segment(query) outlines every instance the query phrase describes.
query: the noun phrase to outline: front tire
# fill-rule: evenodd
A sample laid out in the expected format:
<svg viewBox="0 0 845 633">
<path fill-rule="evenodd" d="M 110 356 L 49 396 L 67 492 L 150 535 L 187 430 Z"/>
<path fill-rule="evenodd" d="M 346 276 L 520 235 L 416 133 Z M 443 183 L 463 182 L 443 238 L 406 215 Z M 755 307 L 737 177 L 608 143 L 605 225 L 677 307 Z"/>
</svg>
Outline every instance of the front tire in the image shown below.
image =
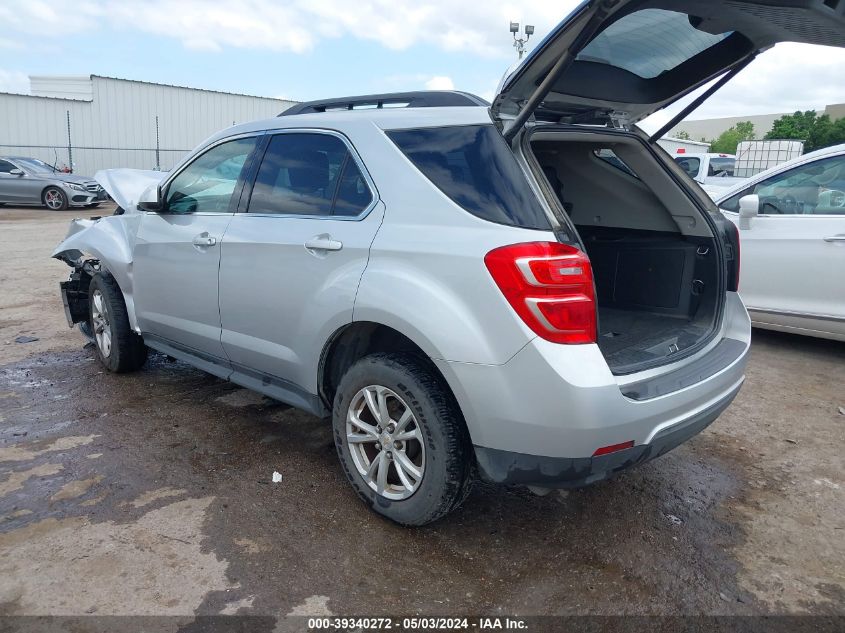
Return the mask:
<svg viewBox="0 0 845 633">
<path fill-rule="evenodd" d="M 54 186 L 55 187 L 49 187 L 42 193 L 42 202 L 47 208 L 54 211 L 65 210 L 68 208 L 68 199 L 66 194 L 59 188 Z"/>
<path fill-rule="evenodd" d="M 125 373 L 135 371 L 144 365 L 147 357 L 147 350 L 142 338 L 131 330 L 122 293 L 114 278 L 110 274 L 100 272 L 92 278 L 89 288 L 89 321 L 100 361 L 110 371 L 116 373 Z"/>
<path fill-rule="evenodd" d="M 346 476 L 361 499 L 375 511 L 402 525 L 419 526 L 433 522 L 457 508 L 465 498 L 471 483 L 473 460 L 471 446 L 463 419 L 453 397 L 433 368 L 424 360 L 409 354 L 377 353 L 361 359 L 350 368 L 340 381 L 333 406 L 333 427 L 337 451 Z"/>
</svg>

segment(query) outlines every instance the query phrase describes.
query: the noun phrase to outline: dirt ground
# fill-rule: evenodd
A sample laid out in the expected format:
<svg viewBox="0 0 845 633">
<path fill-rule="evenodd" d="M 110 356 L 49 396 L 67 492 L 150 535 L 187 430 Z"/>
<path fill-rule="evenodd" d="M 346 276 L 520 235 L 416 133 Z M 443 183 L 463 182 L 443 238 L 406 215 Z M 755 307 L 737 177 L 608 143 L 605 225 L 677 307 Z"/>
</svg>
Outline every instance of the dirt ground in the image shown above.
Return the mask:
<svg viewBox="0 0 845 633">
<path fill-rule="evenodd" d="M 415 530 L 403 529 L 374 516 L 355 498 L 337 463 L 329 427 L 321 421 L 154 354 L 143 372 L 118 376 L 104 373 L 79 332 L 67 328 L 56 286 L 69 269 L 48 256 L 64 234 L 69 218 L 90 213 L 0 209 L 0 243 L 5 262 L 0 275 L 0 615 L 152 614 L 185 616 L 237 613 L 277 617 L 292 614 L 632 614 L 800 614 L 845 615 L 845 414 L 845 345 L 756 330 L 747 383 L 731 408 L 701 435 L 659 460 L 587 489 L 537 498 L 524 490 L 478 485 L 461 510 L 432 526 Z M 39 338 L 31 343 L 15 343 L 19 335 Z M 283 474 L 281 483 L 270 483 L 274 470 Z"/>
</svg>

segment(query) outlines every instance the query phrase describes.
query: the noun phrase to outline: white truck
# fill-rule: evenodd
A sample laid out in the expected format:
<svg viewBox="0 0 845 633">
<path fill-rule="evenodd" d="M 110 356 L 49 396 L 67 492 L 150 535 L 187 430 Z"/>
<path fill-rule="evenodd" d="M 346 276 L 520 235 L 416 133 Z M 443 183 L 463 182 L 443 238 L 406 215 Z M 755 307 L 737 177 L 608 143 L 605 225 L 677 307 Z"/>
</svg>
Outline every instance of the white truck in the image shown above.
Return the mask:
<svg viewBox="0 0 845 633">
<path fill-rule="evenodd" d="M 692 154 L 706 153 L 710 151 L 710 143 L 672 137 L 663 137 L 656 142 L 660 146 L 670 154 L 674 156 L 678 153 L 694 153 Z"/>
<path fill-rule="evenodd" d="M 733 186 L 745 179 L 734 177 L 736 157 L 730 154 L 710 153 L 703 153 L 697 154 L 687 153 L 680 148 L 673 158 L 689 176 L 701 184 L 717 188 Z"/>
</svg>

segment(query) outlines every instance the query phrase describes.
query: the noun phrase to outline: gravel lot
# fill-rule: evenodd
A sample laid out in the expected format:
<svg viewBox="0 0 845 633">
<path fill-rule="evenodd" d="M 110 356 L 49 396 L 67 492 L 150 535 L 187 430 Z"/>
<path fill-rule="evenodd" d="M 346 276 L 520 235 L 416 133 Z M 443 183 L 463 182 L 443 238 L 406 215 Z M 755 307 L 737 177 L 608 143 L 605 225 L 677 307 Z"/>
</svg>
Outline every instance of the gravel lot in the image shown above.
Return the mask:
<svg viewBox="0 0 845 633">
<path fill-rule="evenodd" d="M 69 269 L 49 256 L 73 217 L 92 213 L 0 208 L 0 242 L 4 258 L 0 287 L 0 614 L 156 614 L 186 616 L 226 613 L 277 616 L 292 614 L 691 614 L 845 614 L 845 414 L 845 348 L 843 344 L 757 330 L 746 385 L 733 406 L 702 435 L 657 461 L 592 488 L 538 498 L 522 490 L 478 485 L 461 511 L 430 527 L 411 531 L 386 522 L 367 511 L 343 480 L 326 423 L 154 354 L 143 372 L 122 376 L 104 374 L 79 332 L 67 329 L 57 289 Z M 18 336 L 38 337 L 33 343 L 15 343 Z M 283 474 L 281 483 L 270 483 L 274 470 Z"/>
</svg>

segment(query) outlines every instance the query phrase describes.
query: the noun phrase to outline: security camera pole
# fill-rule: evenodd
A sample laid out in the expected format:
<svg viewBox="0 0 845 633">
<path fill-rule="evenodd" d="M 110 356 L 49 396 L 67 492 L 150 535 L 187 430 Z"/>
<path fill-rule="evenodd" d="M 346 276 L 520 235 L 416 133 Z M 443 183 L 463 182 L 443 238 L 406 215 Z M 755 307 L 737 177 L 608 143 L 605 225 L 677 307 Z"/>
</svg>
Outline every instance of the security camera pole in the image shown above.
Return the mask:
<svg viewBox="0 0 845 633">
<path fill-rule="evenodd" d="M 513 45 L 517 51 L 519 59 L 521 60 L 525 51 L 525 45 L 534 33 L 534 26 L 530 25 L 526 25 L 524 30 L 525 38 L 517 38 L 517 34 L 519 33 L 520 25 L 518 22 L 510 22 L 510 31 L 513 35 L 514 41 Z"/>
</svg>

